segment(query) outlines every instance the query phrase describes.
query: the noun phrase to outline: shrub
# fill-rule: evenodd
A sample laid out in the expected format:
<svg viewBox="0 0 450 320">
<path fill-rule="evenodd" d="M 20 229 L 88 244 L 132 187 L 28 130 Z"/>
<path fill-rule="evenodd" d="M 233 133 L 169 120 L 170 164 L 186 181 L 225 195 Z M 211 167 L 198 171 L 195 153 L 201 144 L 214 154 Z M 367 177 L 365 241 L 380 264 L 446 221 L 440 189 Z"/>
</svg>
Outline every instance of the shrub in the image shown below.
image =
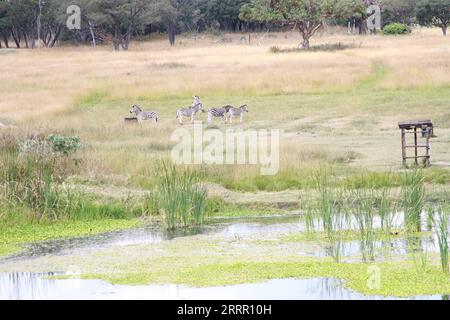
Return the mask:
<svg viewBox="0 0 450 320">
<path fill-rule="evenodd" d="M 411 30 L 407 25 L 400 23 L 392 23 L 383 27 L 383 34 L 388 35 L 398 35 L 407 34 L 411 32 Z"/>
<path fill-rule="evenodd" d="M 56 152 L 60 153 L 66 156 L 67 156 L 76 152 L 82 148 L 82 145 L 79 137 L 77 136 L 68 136 L 50 135 L 47 139 L 51 144 L 53 151 Z"/>
<path fill-rule="evenodd" d="M 22 141 L 14 139 L 10 136 L 2 135 L 0 141 L 0 200 L 2 204 L 7 204 L 11 206 L 19 206 L 29 208 L 34 214 L 34 218 L 40 220 L 45 218 L 56 219 L 62 216 L 66 216 L 73 198 L 69 190 L 62 188 L 59 184 L 78 169 L 78 162 L 74 162 L 67 156 L 80 145 L 79 140 L 70 138 L 69 143 L 63 138 L 54 140 L 43 137 L 35 137 Z M 54 145 L 52 141 L 57 141 Z"/>
</svg>

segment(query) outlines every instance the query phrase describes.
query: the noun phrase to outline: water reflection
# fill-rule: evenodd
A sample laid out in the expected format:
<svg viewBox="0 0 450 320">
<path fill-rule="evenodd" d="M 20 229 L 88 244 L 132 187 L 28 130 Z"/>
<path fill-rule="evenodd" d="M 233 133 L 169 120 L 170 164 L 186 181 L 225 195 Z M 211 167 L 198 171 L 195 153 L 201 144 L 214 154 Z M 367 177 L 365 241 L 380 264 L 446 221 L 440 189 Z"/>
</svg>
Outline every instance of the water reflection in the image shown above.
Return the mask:
<svg viewBox="0 0 450 320">
<path fill-rule="evenodd" d="M 128 286 L 114 285 L 98 280 L 78 280 L 74 279 L 66 280 L 45 279 L 44 276 L 51 276 L 56 274 L 6 273 L 8 274 L 0 274 L 0 299 L 48 299 L 52 300 L 81 299 L 149 299 L 153 300 L 172 299 L 196 299 L 203 300 L 208 299 L 219 300 L 238 299 L 253 300 L 276 299 L 295 300 L 299 299 L 344 300 L 356 299 L 360 300 L 371 299 L 394 299 L 390 297 L 372 296 L 366 296 L 345 288 L 340 280 L 329 278 L 319 278 L 299 280 L 290 279 L 278 280 L 273 280 L 261 283 L 236 285 L 221 287 L 195 288 L 173 285 Z M 418 296 L 410 299 L 442 299 L 446 297 L 436 296 Z"/>
</svg>

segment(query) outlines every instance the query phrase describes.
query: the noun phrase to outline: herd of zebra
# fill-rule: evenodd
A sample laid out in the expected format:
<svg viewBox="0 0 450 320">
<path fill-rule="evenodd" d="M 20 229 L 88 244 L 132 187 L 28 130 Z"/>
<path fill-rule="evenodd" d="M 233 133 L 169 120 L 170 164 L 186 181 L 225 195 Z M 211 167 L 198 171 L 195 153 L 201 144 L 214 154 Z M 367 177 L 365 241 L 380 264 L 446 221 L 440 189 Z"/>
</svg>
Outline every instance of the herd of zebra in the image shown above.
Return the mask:
<svg viewBox="0 0 450 320">
<path fill-rule="evenodd" d="M 190 118 L 192 123 L 194 123 L 196 115 L 199 113 L 208 113 L 208 123 L 212 122 L 214 118 L 221 118 L 225 124 L 228 122 L 233 123 L 233 118 L 240 117 L 240 121 L 242 124 L 244 115 L 247 112 L 249 112 L 247 104 L 241 106 L 237 108 L 230 105 L 225 106 L 220 108 L 212 108 L 207 111 L 205 111 L 202 103 L 199 97 L 195 96 L 193 101 L 192 106 L 184 108 L 178 109 L 176 115 L 178 120 L 181 125 L 183 124 L 183 118 Z M 135 114 L 138 122 L 141 123 L 146 120 L 153 120 L 156 124 L 158 121 L 158 113 L 154 111 L 144 111 L 137 105 L 133 105 L 129 113 Z"/>
</svg>

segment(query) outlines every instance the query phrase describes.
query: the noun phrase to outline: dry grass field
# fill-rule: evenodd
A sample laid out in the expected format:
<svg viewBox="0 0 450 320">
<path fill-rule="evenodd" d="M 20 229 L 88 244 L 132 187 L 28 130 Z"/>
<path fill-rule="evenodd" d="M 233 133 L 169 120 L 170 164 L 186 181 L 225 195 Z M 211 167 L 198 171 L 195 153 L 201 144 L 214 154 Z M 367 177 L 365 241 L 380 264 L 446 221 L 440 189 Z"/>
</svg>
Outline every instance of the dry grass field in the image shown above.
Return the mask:
<svg viewBox="0 0 450 320">
<path fill-rule="evenodd" d="M 198 168 L 207 172 L 206 179 L 240 191 L 299 189 L 308 184 L 306 178 L 311 170 L 321 164 L 336 164 L 344 175 L 367 170 L 388 172 L 401 169 L 400 136 L 397 121 L 419 118 L 430 118 L 435 121 L 437 138 L 432 140 L 432 176 L 449 176 L 450 158 L 450 42 L 440 34 L 440 30 L 416 29 L 411 35 L 398 37 L 349 35 L 342 33 L 325 33 L 316 37 L 313 44 L 329 44 L 340 43 L 351 45 L 350 49 L 335 51 L 272 53 L 270 47 L 294 48 L 299 40 L 297 33 L 254 35 L 252 45 L 240 43 L 241 34 L 218 37 L 204 35 L 196 39 L 186 36 L 179 37 L 177 46 L 170 48 L 165 39 L 133 44 L 129 52 L 113 52 L 110 48 L 66 47 L 48 50 L 28 50 L 0 51 L 0 123 L 24 132 L 41 131 L 79 135 L 85 145 L 84 154 L 88 166 L 77 182 L 148 188 L 153 187 L 152 176 L 155 159 L 166 157 L 172 146 L 170 135 L 178 126 L 175 113 L 178 108 L 192 104 L 192 95 L 199 95 L 206 107 L 248 103 L 250 110 L 243 128 L 276 128 L 284 130 L 280 170 L 276 177 L 259 177 L 259 168 L 246 166 Z M 123 125 L 123 120 L 134 103 L 159 112 L 161 120 L 156 128 L 151 122 L 140 126 Z M 217 121 L 216 126 L 225 127 Z"/>
</svg>

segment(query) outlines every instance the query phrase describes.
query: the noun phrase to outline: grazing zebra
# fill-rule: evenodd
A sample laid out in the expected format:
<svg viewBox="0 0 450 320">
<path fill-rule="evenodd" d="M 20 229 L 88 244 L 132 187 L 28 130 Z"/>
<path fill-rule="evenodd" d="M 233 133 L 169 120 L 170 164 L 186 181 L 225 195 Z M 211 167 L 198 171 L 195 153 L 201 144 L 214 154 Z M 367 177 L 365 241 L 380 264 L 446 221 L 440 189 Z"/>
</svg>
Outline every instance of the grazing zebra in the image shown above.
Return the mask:
<svg viewBox="0 0 450 320">
<path fill-rule="evenodd" d="M 208 123 L 211 123 L 213 119 L 213 117 L 222 118 L 225 123 L 227 122 L 227 115 L 232 106 L 228 105 L 221 108 L 213 108 L 208 110 Z"/>
<path fill-rule="evenodd" d="M 142 124 L 143 121 L 153 119 L 153 121 L 154 121 L 156 125 L 158 121 L 158 115 L 156 112 L 152 111 L 143 111 L 139 106 L 135 105 L 133 105 L 130 111 L 130 113 L 134 113 L 136 116 L 139 123 Z"/>
<path fill-rule="evenodd" d="M 241 124 L 243 121 L 243 117 L 245 112 L 249 112 L 248 107 L 246 104 L 238 108 L 231 107 L 228 111 L 228 115 L 230 119 L 230 123 L 232 123 L 233 116 L 234 117 L 240 116 L 240 120 Z"/>
<path fill-rule="evenodd" d="M 198 112 L 205 112 L 203 108 L 203 104 L 201 102 L 199 97 L 195 95 L 194 100 L 192 106 L 188 108 L 183 108 L 178 110 L 177 113 L 177 117 L 179 121 L 180 124 L 183 124 L 183 117 L 189 117 L 191 118 L 191 122 L 194 123 L 194 121 L 195 117 Z"/>
</svg>

